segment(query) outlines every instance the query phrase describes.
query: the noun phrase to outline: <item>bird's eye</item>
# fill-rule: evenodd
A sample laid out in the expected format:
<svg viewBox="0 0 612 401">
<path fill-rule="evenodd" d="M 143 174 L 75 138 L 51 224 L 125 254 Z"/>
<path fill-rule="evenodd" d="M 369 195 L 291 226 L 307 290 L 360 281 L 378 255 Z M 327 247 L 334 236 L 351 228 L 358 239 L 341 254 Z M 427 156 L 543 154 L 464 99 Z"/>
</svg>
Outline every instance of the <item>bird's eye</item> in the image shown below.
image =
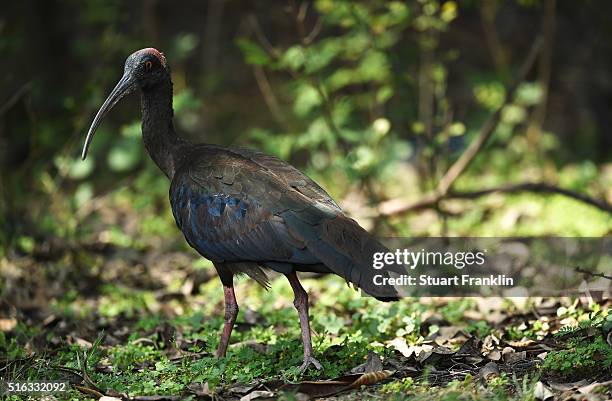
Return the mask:
<svg viewBox="0 0 612 401">
<path fill-rule="evenodd" d="M 153 66 L 151 61 L 145 61 L 145 69 L 148 70 L 146 71 L 151 70 L 152 66 Z"/>
</svg>

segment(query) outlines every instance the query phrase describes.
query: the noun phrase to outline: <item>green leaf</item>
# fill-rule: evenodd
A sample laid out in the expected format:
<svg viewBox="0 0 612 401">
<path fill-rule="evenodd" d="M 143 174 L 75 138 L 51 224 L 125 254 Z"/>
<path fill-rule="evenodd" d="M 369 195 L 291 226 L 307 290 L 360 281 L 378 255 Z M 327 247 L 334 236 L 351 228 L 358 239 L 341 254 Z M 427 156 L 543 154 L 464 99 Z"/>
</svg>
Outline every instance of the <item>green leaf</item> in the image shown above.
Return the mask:
<svg viewBox="0 0 612 401">
<path fill-rule="evenodd" d="M 34 249 L 35 245 L 35 241 L 34 238 L 27 236 L 22 236 L 18 238 L 17 243 L 18 247 L 23 251 L 27 253 L 31 253 Z"/>
<path fill-rule="evenodd" d="M 332 148 L 336 145 L 336 140 L 326 121 L 325 121 L 323 117 L 319 117 L 312 122 L 305 133 L 299 137 L 295 144 L 299 148 L 312 149 L 324 143 L 326 144 L 328 148 Z"/>
<path fill-rule="evenodd" d="M 308 84 L 298 86 L 296 91 L 297 93 L 294 103 L 293 109 L 296 115 L 300 117 L 304 117 L 314 108 L 321 104 L 321 98 L 317 90 L 313 86 Z"/>
<path fill-rule="evenodd" d="M 378 103 L 383 104 L 385 103 L 393 96 L 394 92 L 393 88 L 390 86 L 386 85 L 379 88 L 376 94 L 376 99 Z"/>
<path fill-rule="evenodd" d="M 381 82 L 387 79 L 390 74 L 390 66 L 386 54 L 379 51 L 372 51 L 367 53 L 365 58 L 362 61 L 358 69 L 361 81 L 370 81 Z"/>
<path fill-rule="evenodd" d="M 517 124 L 523 122 L 527 116 L 527 112 L 522 106 L 518 106 L 513 104 L 509 104 L 503 108 L 502 113 L 501 120 L 508 124 Z"/>
<path fill-rule="evenodd" d="M 474 90 L 474 95 L 478 102 L 484 106 L 489 110 L 494 110 L 498 108 L 503 104 L 505 97 L 505 89 L 501 82 L 493 81 L 494 82 L 489 82 L 477 84 Z"/>
<path fill-rule="evenodd" d="M 304 64 L 306 59 L 306 55 L 303 46 L 296 45 L 287 49 L 284 53 L 281 58 L 281 66 L 287 67 L 295 71 L 300 69 Z"/>
<path fill-rule="evenodd" d="M 465 125 L 461 122 L 456 122 L 451 124 L 448 128 L 448 132 L 450 136 L 460 136 L 464 134 L 466 130 L 466 129 Z"/>
<path fill-rule="evenodd" d="M 74 195 L 74 200 L 77 208 L 81 206 L 93 198 L 93 188 L 90 182 L 85 182 L 78 187 Z"/>
<path fill-rule="evenodd" d="M 245 39 L 238 39 L 237 44 L 240 49 L 243 53 L 245 57 L 245 61 L 249 64 L 254 65 L 267 65 L 271 63 L 271 59 L 269 55 L 260 46 L 253 42 L 249 40 Z"/>
<path fill-rule="evenodd" d="M 377 160 L 376 154 L 371 147 L 367 146 L 358 146 L 352 154 L 353 162 L 351 167 L 360 172 L 364 172 L 370 169 L 376 164 Z"/>
<path fill-rule="evenodd" d="M 190 55 L 194 51 L 198 44 L 198 38 L 195 34 L 191 33 L 184 33 L 176 36 L 174 43 L 174 49 L 173 56 L 177 59 L 184 59 Z"/>
<path fill-rule="evenodd" d="M 76 180 L 83 179 L 90 175 L 93 170 L 94 166 L 94 157 L 90 155 L 87 159 L 83 160 L 79 158 L 70 160 L 69 165 L 68 176 L 72 179 Z"/>
<path fill-rule="evenodd" d="M 354 81 L 355 71 L 347 68 L 340 68 L 335 70 L 333 74 L 329 77 L 327 81 L 328 87 L 332 90 L 336 90 L 346 86 L 350 84 Z"/>
<path fill-rule="evenodd" d="M 329 65 L 339 54 L 342 49 L 342 41 L 336 38 L 327 39 L 318 44 L 307 49 L 307 57 L 305 61 L 305 71 L 308 75 L 319 71 Z"/>
<path fill-rule="evenodd" d="M 527 82 L 520 85 L 517 90 L 516 95 L 516 102 L 526 106 L 531 106 L 537 104 L 541 101 L 543 94 L 542 86 L 538 83 L 529 83 Z"/>
<path fill-rule="evenodd" d="M 129 124 L 123 125 L 121 128 L 121 135 L 127 138 L 139 138 L 141 135 L 141 122 L 137 120 Z M 178 95 L 175 95 L 173 105 L 176 111 L 177 106 L 176 105 L 176 99 Z"/>
<path fill-rule="evenodd" d="M 357 143 L 363 140 L 364 135 L 363 132 L 345 128 L 340 130 L 340 134 L 341 138 L 351 143 Z"/>
<path fill-rule="evenodd" d="M 192 90 L 188 89 L 183 89 L 183 90 L 175 94 L 173 98 L 173 107 L 176 114 L 180 116 L 183 113 L 187 111 L 194 110 L 201 106 L 201 100 L 194 95 Z M 139 122 L 126 127 L 126 131 L 125 136 L 134 137 L 140 136 L 140 124 Z"/>
<path fill-rule="evenodd" d="M 119 141 L 111 150 L 108 155 L 107 162 L 112 171 L 119 172 L 125 172 L 135 167 L 140 162 L 142 155 L 141 145 L 138 140 L 124 138 L 124 139 Z"/>
</svg>

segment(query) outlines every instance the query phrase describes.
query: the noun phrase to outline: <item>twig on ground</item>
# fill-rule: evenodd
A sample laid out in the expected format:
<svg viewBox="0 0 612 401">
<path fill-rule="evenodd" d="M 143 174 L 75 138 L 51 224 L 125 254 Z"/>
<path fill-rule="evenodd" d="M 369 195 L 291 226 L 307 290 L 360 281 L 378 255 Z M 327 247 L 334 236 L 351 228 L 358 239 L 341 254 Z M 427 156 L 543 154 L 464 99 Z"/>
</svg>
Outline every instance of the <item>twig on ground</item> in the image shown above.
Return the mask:
<svg viewBox="0 0 612 401">
<path fill-rule="evenodd" d="M 610 280 L 612 280 L 612 276 L 605 275 L 604 273 L 600 273 L 592 272 L 585 270 L 579 267 L 576 267 L 575 270 L 576 272 L 580 273 L 593 277 L 599 277 L 604 278 Z"/>
<path fill-rule="evenodd" d="M 84 386 L 77 385 L 73 385 L 73 387 L 82 393 L 95 396 L 98 399 L 104 397 L 104 394 L 94 389 L 89 388 Z"/>
</svg>

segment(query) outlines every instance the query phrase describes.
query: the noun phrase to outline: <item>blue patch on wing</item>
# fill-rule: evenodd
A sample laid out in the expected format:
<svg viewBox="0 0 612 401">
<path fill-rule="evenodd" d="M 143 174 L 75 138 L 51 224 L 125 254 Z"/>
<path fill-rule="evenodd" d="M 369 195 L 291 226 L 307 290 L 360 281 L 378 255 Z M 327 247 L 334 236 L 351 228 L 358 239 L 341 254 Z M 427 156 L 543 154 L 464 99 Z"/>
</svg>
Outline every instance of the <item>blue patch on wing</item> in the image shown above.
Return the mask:
<svg viewBox="0 0 612 401">
<path fill-rule="evenodd" d="M 239 203 L 235 212 L 235 217 L 239 219 L 245 217 L 248 207 L 249 206 L 247 202 L 243 201 L 239 201 Z"/>
<path fill-rule="evenodd" d="M 170 199 L 173 213 L 178 226 L 183 232 L 189 243 L 201 253 L 215 259 L 225 259 L 237 256 L 247 258 L 252 252 L 251 244 L 247 241 L 244 246 L 237 249 L 232 248 L 238 240 L 251 213 L 257 214 L 257 210 L 262 206 L 254 199 L 219 193 L 211 194 L 204 188 L 197 188 L 187 185 L 175 187 L 170 196 Z M 231 240 L 220 241 L 217 234 L 230 235 L 234 230 L 237 236 L 233 243 Z"/>
<path fill-rule="evenodd" d="M 180 219 L 181 211 L 189 207 L 189 216 L 197 216 L 198 207 L 206 205 L 207 214 L 213 217 L 221 217 L 224 215 L 226 208 L 230 208 L 229 212 L 232 219 L 240 220 L 245 218 L 250 207 L 250 202 L 230 195 L 222 194 L 202 194 L 194 191 L 189 187 L 182 186 L 173 192 L 171 200 L 173 212 L 180 227 L 186 223 Z M 198 228 L 196 219 L 192 217 L 190 220 L 192 231 L 197 234 Z M 259 206 L 256 202 L 255 207 Z M 205 222 L 199 222 L 200 225 Z"/>
<path fill-rule="evenodd" d="M 220 217 L 223 213 L 225 209 L 226 205 L 226 196 L 220 195 L 213 195 L 212 199 L 208 198 L 206 199 L 208 211 L 209 214 L 215 217 Z"/>
</svg>

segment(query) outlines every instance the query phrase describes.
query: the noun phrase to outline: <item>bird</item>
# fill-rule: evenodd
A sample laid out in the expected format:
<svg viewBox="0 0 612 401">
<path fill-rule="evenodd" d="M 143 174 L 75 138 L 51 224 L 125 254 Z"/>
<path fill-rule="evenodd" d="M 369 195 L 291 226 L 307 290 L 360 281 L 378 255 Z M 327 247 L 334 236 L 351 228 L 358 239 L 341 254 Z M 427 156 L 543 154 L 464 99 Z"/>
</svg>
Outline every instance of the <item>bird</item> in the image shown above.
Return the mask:
<svg viewBox="0 0 612 401">
<path fill-rule="evenodd" d="M 303 345 L 303 361 L 298 372 L 303 373 L 310 367 L 323 369 L 313 350 L 309 318 L 309 300 L 296 272 L 333 273 L 343 278 L 351 285 L 383 301 L 398 300 L 398 291 L 393 287 L 376 285 L 374 276 L 390 277 L 402 272 L 400 267 L 392 265 L 387 269 L 378 270 L 372 267 L 372 255 L 377 252 L 388 252 L 384 246 L 345 213 L 325 190 L 301 171 L 279 158 L 251 149 L 224 147 L 212 144 L 194 144 L 178 135 L 173 124 L 173 86 L 170 69 L 163 53 L 154 48 L 144 48 L 133 53 L 126 59 L 123 74 L 96 114 L 87 133 L 81 156 L 84 161 L 97 128 L 108 113 L 123 97 L 135 92 L 140 92 L 143 143 L 152 160 L 170 181 L 169 198 L 174 219 L 189 245 L 213 264 L 223 286 L 225 314 L 216 357 L 225 357 L 233 327 L 239 311 L 233 284 L 234 276 L 245 274 L 268 289 L 268 274 L 272 271 L 285 275 L 294 293 L 294 305 L 298 314 Z"/>
</svg>

